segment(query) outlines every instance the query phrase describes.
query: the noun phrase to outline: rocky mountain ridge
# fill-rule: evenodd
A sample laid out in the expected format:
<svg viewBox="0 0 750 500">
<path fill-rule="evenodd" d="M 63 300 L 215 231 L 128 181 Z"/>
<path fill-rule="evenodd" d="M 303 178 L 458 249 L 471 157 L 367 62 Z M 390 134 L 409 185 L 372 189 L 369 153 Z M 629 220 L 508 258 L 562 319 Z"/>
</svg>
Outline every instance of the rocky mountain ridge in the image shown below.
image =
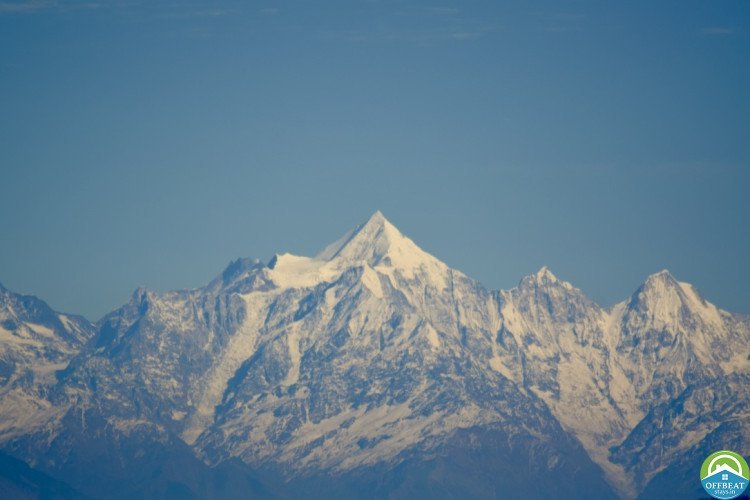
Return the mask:
<svg viewBox="0 0 750 500">
<path fill-rule="evenodd" d="M 491 291 L 423 251 L 378 213 L 313 258 L 278 253 L 268 264 L 240 258 L 204 288 L 159 294 L 139 288 L 128 303 L 93 325 L 80 318 L 45 313 L 45 322 L 3 320 L 0 362 L 15 369 L 3 382 L 0 404 L 0 447 L 54 477 L 68 474 L 77 490 L 87 492 L 77 475 L 76 462 L 98 456 L 91 444 L 96 438 L 111 443 L 117 463 L 156 447 L 216 468 L 237 461 L 282 486 L 254 489 L 268 495 L 295 496 L 293 485 L 332 485 L 330 478 L 359 492 L 365 480 L 375 496 L 450 496 L 466 475 L 478 474 L 476 495 L 543 497 L 555 492 L 579 497 L 582 481 L 599 496 L 664 496 L 665 490 L 696 495 L 701 487 L 675 480 L 696 464 L 684 459 L 721 443 L 747 455 L 750 416 L 747 380 L 750 375 L 750 319 L 720 310 L 665 271 L 650 276 L 628 300 L 604 309 L 545 267 L 508 291 Z M 2 318 L 26 318 L 17 304 L 30 304 L 23 311 L 44 310 L 3 289 Z M 524 474 L 542 486 L 534 490 L 519 490 Z M 23 420 L 18 416 L 18 399 L 25 401 Z M 56 376 L 20 376 L 46 370 Z"/>
</svg>

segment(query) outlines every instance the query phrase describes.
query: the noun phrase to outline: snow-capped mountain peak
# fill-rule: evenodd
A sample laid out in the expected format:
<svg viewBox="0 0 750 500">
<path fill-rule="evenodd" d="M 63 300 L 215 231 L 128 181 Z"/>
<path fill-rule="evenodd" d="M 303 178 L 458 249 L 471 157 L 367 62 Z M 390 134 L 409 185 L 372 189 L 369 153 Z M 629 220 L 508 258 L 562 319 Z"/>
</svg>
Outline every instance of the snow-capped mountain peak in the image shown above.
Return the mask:
<svg viewBox="0 0 750 500">
<path fill-rule="evenodd" d="M 378 209 L 376 212 L 372 214 L 368 220 L 355 228 L 349 231 L 343 236 L 334 242 L 325 247 L 315 258 L 321 260 L 329 261 L 335 258 L 356 238 L 361 234 L 365 235 L 362 239 L 366 239 L 368 234 L 371 237 L 383 231 L 386 225 L 395 228 L 383 215 Z"/>
<path fill-rule="evenodd" d="M 628 309 L 632 311 L 639 311 L 643 317 L 647 317 L 656 322 L 664 325 L 684 323 L 686 321 L 698 321 L 702 323 L 720 327 L 722 323 L 720 312 L 716 307 L 703 299 L 693 285 L 679 281 L 666 269 L 649 276 L 641 287 L 632 295 L 628 304 Z"/>
<path fill-rule="evenodd" d="M 382 264 L 408 269 L 427 263 L 433 264 L 440 261 L 425 252 L 387 220 L 380 211 L 376 211 L 367 221 L 322 251 L 316 258 L 331 261 L 336 261 L 341 264 L 366 263 L 372 267 Z"/>
<path fill-rule="evenodd" d="M 550 290 L 558 288 L 564 289 L 568 291 L 575 291 L 577 290 L 572 284 L 557 277 L 547 266 L 543 266 L 535 273 L 525 276 L 519 283 L 517 289 L 520 291 L 527 290 L 548 289 Z"/>
<path fill-rule="evenodd" d="M 557 278 L 550 270 L 547 266 L 542 266 L 535 275 L 538 280 L 547 280 L 552 282 L 556 282 Z"/>
<path fill-rule="evenodd" d="M 667 288 L 675 286 L 679 283 L 669 270 L 664 269 L 660 271 L 650 275 L 645 279 L 644 285 L 645 287 L 658 288 Z"/>
<path fill-rule="evenodd" d="M 387 220 L 380 211 L 376 211 L 367 221 L 328 246 L 315 257 L 298 256 L 287 253 L 275 255 L 268 264 L 268 275 L 272 282 L 282 288 L 300 288 L 311 287 L 324 281 L 333 281 L 345 271 L 354 267 L 366 266 L 378 272 L 389 275 L 396 272 L 407 279 L 411 279 L 418 273 L 441 288 L 445 286 L 445 275 L 449 270 L 447 266 L 431 255 L 425 252 Z"/>
<path fill-rule="evenodd" d="M 491 471 L 539 456 L 555 458 L 530 471 L 531 477 L 554 476 L 553 492 L 581 467 L 604 488 L 596 497 L 634 497 L 642 491 L 658 467 L 673 463 L 730 419 L 741 420 L 747 407 L 749 319 L 719 310 L 665 270 L 650 276 L 630 298 L 605 310 L 544 266 L 510 290 L 491 291 L 426 253 L 378 212 L 313 258 L 280 252 L 267 261 L 236 259 L 206 287 L 161 293 L 138 288 L 126 305 L 104 317 L 95 328 L 86 321 L 54 313 L 31 298 L 0 292 L 0 397 L 5 390 L 5 404 L 0 406 L 0 445 L 18 437 L 20 454 L 27 461 L 51 456 L 46 465 L 50 471 L 108 431 L 114 450 L 130 461 L 125 439 L 137 439 L 131 449 L 174 443 L 215 467 L 232 458 L 296 482 L 330 474 L 343 484 L 364 469 L 378 478 L 411 463 L 423 468 L 424 457 L 436 457 L 459 442 L 457 462 L 448 456 L 445 471 L 462 464 L 465 448 Z M 659 440 L 664 415 L 673 420 L 669 442 Z M 740 430 L 720 430 L 734 442 Z M 475 452 L 483 441 L 492 454 Z M 715 385 L 726 380 L 731 384 L 717 392 Z M 490 480 L 487 492 L 500 490 Z M 91 473 L 83 470 L 81 485 Z M 675 439 L 684 428 L 686 439 Z"/>
</svg>

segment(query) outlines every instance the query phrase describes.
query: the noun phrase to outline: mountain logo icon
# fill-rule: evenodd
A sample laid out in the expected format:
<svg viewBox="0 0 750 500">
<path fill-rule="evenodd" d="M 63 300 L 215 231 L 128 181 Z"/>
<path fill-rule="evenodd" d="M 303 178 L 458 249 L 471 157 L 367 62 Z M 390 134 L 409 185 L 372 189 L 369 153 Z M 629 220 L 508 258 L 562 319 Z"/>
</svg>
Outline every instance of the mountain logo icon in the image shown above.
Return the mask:
<svg viewBox="0 0 750 500">
<path fill-rule="evenodd" d="M 700 472 L 701 483 L 705 491 L 714 498 L 721 500 L 733 499 L 741 495 L 747 488 L 750 481 L 750 471 L 747 463 L 741 455 L 735 452 L 727 450 L 723 450 L 712 453 L 704 460 Z"/>
</svg>

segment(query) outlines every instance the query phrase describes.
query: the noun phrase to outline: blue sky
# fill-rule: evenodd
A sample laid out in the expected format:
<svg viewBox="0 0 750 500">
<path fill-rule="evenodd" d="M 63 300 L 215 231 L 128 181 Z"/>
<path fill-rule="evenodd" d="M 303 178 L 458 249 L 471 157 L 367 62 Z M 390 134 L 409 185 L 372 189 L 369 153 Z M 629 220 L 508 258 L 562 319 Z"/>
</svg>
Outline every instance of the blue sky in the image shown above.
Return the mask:
<svg viewBox="0 0 750 500">
<path fill-rule="evenodd" d="M 750 2 L 726 0 L 643 2 L 416 2 L 398 1 L 278 2 L 216 1 L 212 2 L 0 0 L 0 282 L 12 290 L 39 295 L 57 309 L 82 313 L 94 319 L 126 301 L 137 285 L 161 290 L 200 286 L 238 255 L 268 259 L 277 251 L 311 255 L 378 209 L 421 247 L 492 288 L 508 288 L 544 264 L 606 306 L 630 295 L 648 274 L 667 268 L 723 308 L 750 314 L 750 196 Z"/>
</svg>

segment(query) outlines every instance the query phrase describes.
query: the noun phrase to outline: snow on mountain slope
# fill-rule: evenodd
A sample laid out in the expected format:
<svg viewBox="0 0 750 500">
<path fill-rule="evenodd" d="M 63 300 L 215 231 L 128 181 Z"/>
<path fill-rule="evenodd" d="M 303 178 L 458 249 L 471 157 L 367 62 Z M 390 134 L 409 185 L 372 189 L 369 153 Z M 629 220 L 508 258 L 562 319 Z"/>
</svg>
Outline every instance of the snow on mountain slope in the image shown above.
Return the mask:
<svg viewBox="0 0 750 500">
<path fill-rule="evenodd" d="M 104 318 L 93 347 L 72 362 L 58 388 L 60 400 L 67 398 L 71 414 L 104 413 L 113 427 L 126 433 L 147 423 L 181 436 L 213 464 L 237 455 L 249 464 L 277 463 L 293 470 L 349 469 L 392 459 L 409 448 L 437 436 L 445 436 L 460 428 L 502 422 L 507 432 L 518 435 L 529 421 L 540 435 L 561 433 L 542 402 L 526 394 L 488 366 L 497 314 L 490 292 L 420 250 L 378 213 L 331 250 L 313 259 L 279 254 L 266 266 L 247 260 L 236 261 L 218 278 L 203 289 L 160 294 L 138 289 L 128 304 Z M 47 439 L 65 431 L 57 427 Z"/>
<path fill-rule="evenodd" d="M 675 405 L 685 390 L 709 383 L 723 383 L 732 372 L 747 373 L 750 369 L 750 363 L 746 364 L 742 361 L 750 352 L 740 346 L 750 345 L 750 331 L 738 316 L 720 310 L 703 299 L 691 285 L 678 282 L 668 271 L 662 271 L 649 277 L 628 301 L 614 307 L 610 312 L 612 316 L 610 338 L 616 341 L 614 361 L 621 369 L 632 390 L 628 391 L 621 400 L 621 407 L 631 423 L 631 430 L 645 417 L 653 418 L 653 410 L 663 405 Z"/>
<path fill-rule="evenodd" d="M 511 441 L 539 443 L 553 462 L 576 468 L 563 458 L 578 453 L 564 435 L 574 436 L 622 497 L 635 497 L 659 471 L 679 462 L 680 452 L 700 445 L 727 422 L 742 418 L 744 407 L 721 404 L 725 411 L 710 412 L 714 401 L 696 398 L 698 388 L 729 382 L 735 395 L 750 370 L 750 357 L 742 348 L 716 350 L 716 346 L 750 346 L 750 320 L 720 310 L 665 271 L 652 275 L 629 299 L 605 310 L 546 268 L 524 279 L 512 290 L 492 292 L 423 251 L 378 213 L 312 258 L 278 253 L 268 264 L 240 258 L 204 288 L 159 294 L 139 288 L 127 304 L 103 318 L 96 336 L 69 364 L 40 400 L 60 413 L 33 439 L 13 445 L 31 461 L 45 441 L 59 443 L 60 461 L 93 426 L 81 425 L 72 436 L 68 422 L 106 419 L 105 431 L 116 442 L 146 434 L 165 444 L 177 435 L 210 465 L 237 458 L 253 467 L 279 470 L 287 481 L 323 473 L 352 475 L 361 470 L 390 470 L 419 456 L 431 456 L 457 437 L 490 429 Z M 0 342 L 4 349 L 37 350 L 51 338 L 47 323 L 31 323 L 11 338 L 2 330 Z M 661 441 L 657 415 L 673 415 L 674 432 Z M 60 324 L 79 325 L 74 319 L 61 315 Z M 78 350 L 70 348 L 68 358 L 58 360 L 63 367 Z M 2 424 L 15 423 L 12 414 Z"/>
<path fill-rule="evenodd" d="M 45 303 L 35 297 L 16 294 L 0 286 L 0 440 L 8 439 L 45 423 L 56 410 L 46 398 L 47 390 L 56 383 L 56 372 L 65 368 L 72 357 L 77 354 L 84 344 L 94 333 L 94 327 L 83 318 L 55 312 Z"/>
<path fill-rule="evenodd" d="M 502 372 L 511 374 L 511 378 L 543 399 L 566 430 L 571 432 L 580 440 L 591 456 L 607 473 L 609 480 L 622 491 L 630 495 L 634 493 L 628 486 L 628 479 L 621 466 L 609 462 L 609 448 L 622 440 L 631 427 L 621 407 L 621 397 L 634 391 L 612 357 L 613 350 L 608 344 L 606 327 L 611 322 L 608 313 L 592 302 L 580 291 L 567 282 L 560 280 L 545 267 L 535 274 L 526 277 L 512 290 L 498 292 L 498 305 L 502 322 L 497 335 L 495 366 L 501 366 Z"/>
<path fill-rule="evenodd" d="M 630 487 L 637 470 L 627 470 L 621 459 L 615 462 L 610 459 L 610 448 L 619 445 L 652 409 L 662 404 L 670 404 L 687 387 L 707 381 L 723 380 L 723 376 L 734 371 L 747 372 L 746 354 L 732 349 L 716 350 L 717 345 L 748 345 L 748 329 L 732 315 L 705 301 L 690 284 L 677 282 L 666 270 L 652 275 L 629 300 L 605 310 L 593 303 L 570 284 L 559 280 L 544 267 L 537 274 L 527 277 L 514 290 L 498 292 L 502 322 L 498 338 L 495 365 L 543 399 L 566 429 L 578 437 L 591 456 L 608 474 L 609 479 L 627 496 L 637 492 Z"/>
<path fill-rule="evenodd" d="M 423 251 L 407 238 L 378 211 L 370 217 L 368 221 L 327 247 L 314 258 L 296 256 L 289 254 L 276 255 L 270 262 L 268 276 L 279 288 L 301 288 L 312 287 L 320 283 L 333 281 L 345 271 L 353 267 L 362 266 L 381 275 L 395 273 L 407 279 L 413 279 L 417 276 L 424 280 L 442 280 L 435 284 L 442 289 L 446 284 L 443 279 L 448 270 L 447 266 L 432 256 Z M 372 272 L 368 272 L 367 282 L 375 293 L 379 293 L 379 286 Z"/>
<path fill-rule="evenodd" d="M 269 459 L 287 462 L 293 467 L 339 467 L 345 469 L 391 457 L 431 435 L 496 419 L 484 406 L 500 404 L 472 398 L 466 372 L 485 362 L 464 346 L 466 340 L 456 303 L 430 285 L 408 279 L 398 273 L 380 273 L 365 263 L 348 271 L 333 283 L 323 283 L 308 291 L 286 291 L 274 303 L 261 334 L 265 341 L 255 356 L 248 360 L 226 391 L 216 426 L 196 443 L 215 461 L 237 454 L 252 464 Z M 508 392 L 512 385 L 501 391 L 497 387 L 506 381 L 493 371 L 477 370 L 476 377 L 482 377 L 482 390 Z M 447 271 L 442 281 L 453 281 L 454 294 L 460 294 L 468 284 Z M 367 279 L 378 280 L 377 293 Z M 424 295 L 435 296 L 428 304 Z M 489 348 L 489 334 L 483 340 Z"/>
<path fill-rule="evenodd" d="M 612 460 L 624 465 L 633 472 L 634 482 L 642 489 L 656 476 L 686 455 L 697 449 L 702 450 L 704 457 L 720 448 L 712 448 L 707 442 L 721 442 L 725 448 L 729 444 L 747 454 L 747 447 L 750 443 L 747 433 L 750 428 L 750 393 L 747 388 L 750 381 L 750 372 L 731 374 L 725 377 L 704 379 L 686 387 L 674 400 L 654 405 L 646 416 L 620 445 L 613 449 Z"/>
<path fill-rule="evenodd" d="M 145 379 L 146 408 L 171 408 L 175 416 L 148 415 L 200 447 L 221 437 L 221 445 L 212 452 L 222 459 L 239 454 L 250 463 L 266 459 L 266 454 L 291 459 L 311 436 L 316 437 L 319 422 L 361 416 L 370 425 L 353 426 L 334 456 L 310 461 L 339 460 L 348 455 L 353 465 L 361 458 L 351 458 L 351 445 L 370 461 L 395 454 L 421 439 L 418 432 L 430 424 L 436 433 L 456 426 L 406 418 L 414 412 L 408 400 L 412 391 L 453 387 L 458 414 L 441 413 L 432 419 L 462 422 L 466 427 L 493 418 L 482 415 L 475 403 L 461 407 L 464 397 L 456 384 L 446 386 L 441 378 L 429 379 L 422 373 L 427 365 L 448 359 L 460 358 L 468 329 L 487 322 L 474 316 L 485 314 L 491 296 L 484 291 L 483 304 L 471 306 L 479 286 L 417 248 L 378 213 L 333 249 L 314 259 L 277 254 L 266 267 L 256 267 L 242 278 L 264 286 L 243 288 L 241 295 L 234 292 L 242 284 L 232 281 L 230 295 L 213 285 L 212 294 L 236 302 L 238 318 L 224 344 L 189 318 L 199 316 L 184 309 L 192 294 L 205 295 L 205 290 L 160 296 L 147 295 L 146 306 L 138 296 L 122 315 L 129 319 L 115 328 L 119 334 L 112 334 L 106 321 L 101 332 L 115 346 L 91 355 L 71 374 L 71 380 L 112 380 L 112 386 L 96 388 L 112 396 L 124 382 Z M 276 443 L 282 419 L 272 416 L 283 403 L 277 393 L 266 408 L 256 403 L 249 410 L 246 402 L 263 397 L 266 392 L 299 391 L 299 414 L 284 432 L 297 432 L 301 438 L 284 448 Z M 191 353 L 194 349 L 174 343 L 184 338 L 193 343 L 199 336 L 212 361 L 206 364 L 200 351 L 190 356 L 190 364 L 169 363 L 169 353 Z M 390 428 L 401 426 L 400 437 L 389 436 L 376 453 L 357 444 L 369 439 L 384 440 L 378 424 Z M 370 397 L 380 405 L 356 410 L 363 386 L 380 378 Z M 144 353 L 137 362 L 110 370 L 106 367 L 125 351 Z M 377 377 L 367 373 L 363 361 L 382 358 Z M 402 371 L 405 385 L 392 395 L 394 374 Z M 128 393 L 116 398 L 128 414 L 132 408 Z M 168 399 L 164 387 L 184 388 L 177 398 Z M 326 394 L 340 384 L 341 390 L 338 401 Z M 485 331 L 484 342 L 489 346 L 491 335 Z M 198 438 L 206 428 L 212 437 Z M 467 324 L 462 331 L 459 314 Z M 240 441 L 232 433 L 236 431 L 244 437 Z M 495 372 L 488 372 L 495 379 L 501 379 Z"/>
</svg>

